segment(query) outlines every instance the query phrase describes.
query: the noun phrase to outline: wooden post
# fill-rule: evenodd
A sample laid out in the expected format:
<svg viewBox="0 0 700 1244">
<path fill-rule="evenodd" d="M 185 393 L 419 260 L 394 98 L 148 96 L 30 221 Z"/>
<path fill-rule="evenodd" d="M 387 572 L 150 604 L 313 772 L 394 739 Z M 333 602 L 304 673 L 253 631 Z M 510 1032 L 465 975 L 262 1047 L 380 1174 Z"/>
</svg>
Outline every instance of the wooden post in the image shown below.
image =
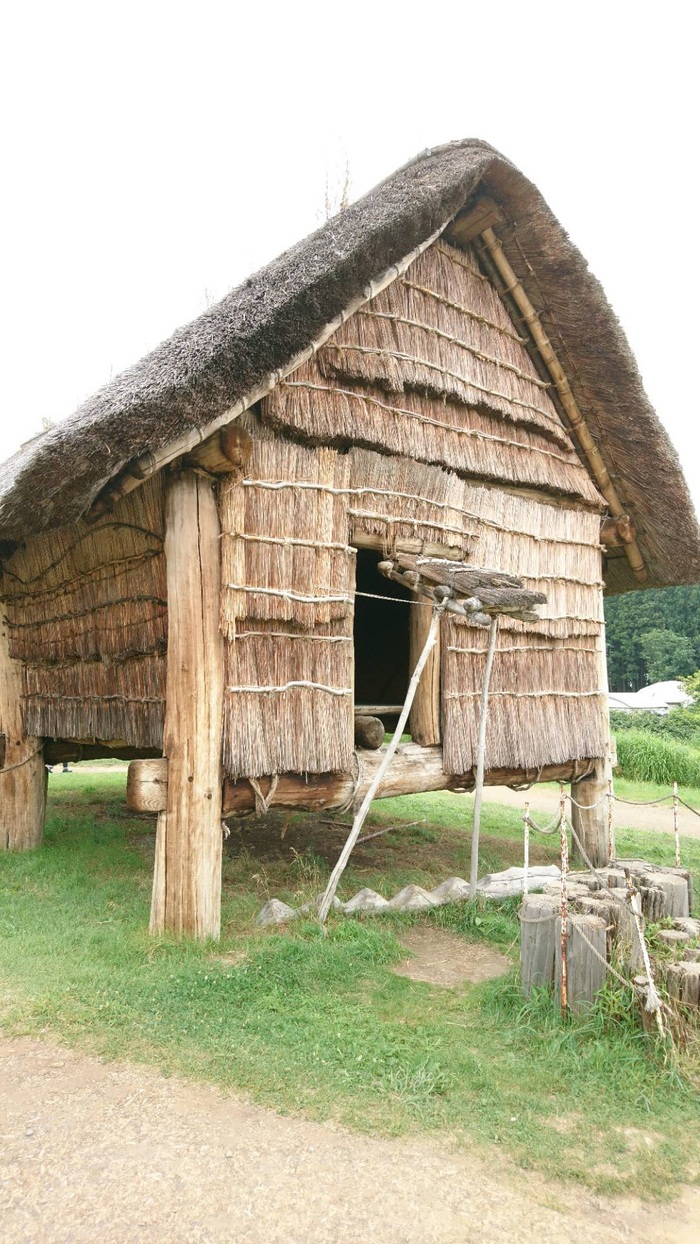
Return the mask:
<svg viewBox="0 0 700 1244">
<path fill-rule="evenodd" d="M 440 667 L 441 663 L 440 640 L 440 634 L 430 654 L 417 690 L 409 720 L 410 729 L 413 740 L 421 746 L 431 746 L 439 744 L 441 739 L 440 716 Z M 414 669 L 423 648 L 431 626 L 432 605 L 415 602 L 410 609 L 410 641 L 409 668 Z"/>
<path fill-rule="evenodd" d="M 23 730 L 21 707 L 22 683 L 22 665 L 10 656 L 8 628 L 0 616 L 0 734 L 3 744 L 0 750 L 0 850 L 29 850 L 41 845 L 45 817 L 47 776 L 43 755 L 43 739 L 26 735 Z"/>
<path fill-rule="evenodd" d="M 606 932 L 604 920 L 596 915 L 573 914 L 568 917 L 566 939 L 560 936 L 555 937 L 555 993 L 560 995 L 559 981 L 567 980 L 567 1004 L 573 1014 L 580 1014 L 590 1006 L 606 980 Z M 564 943 L 566 954 L 566 975 L 562 970 L 562 950 Z M 556 923 L 561 928 L 561 919 Z"/>
<path fill-rule="evenodd" d="M 608 765 L 604 759 L 596 760 L 593 772 L 587 776 L 571 783 L 572 804 L 571 809 L 572 826 L 593 866 L 603 868 L 608 864 Z M 574 839 L 572 843 L 572 858 L 585 867 L 585 862 Z"/>
<path fill-rule="evenodd" d="M 572 805 L 571 810 L 572 825 L 592 865 L 596 867 L 605 867 L 609 857 L 608 830 L 609 786 L 612 770 L 610 758 L 611 751 L 608 703 L 608 683 L 606 653 L 605 626 L 601 622 L 601 628 L 596 640 L 598 679 L 604 748 L 602 757 L 595 760 L 592 772 L 588 776 L 571 782 Z M 578 863 L 585 864 L 574 840 L 572 844 L 572 857 Z"/>
<path fill-rule="evenodd" d="M 200 938 L 218 938 L 220 930 L 222 835 L 222 780 L 223 644 L 219 628 L 220 590 L 220 526 L 216 502 L 210 481 L 188 469 L 171 477 L 167 494 L 165 547 L 168 595 L 168 640 L 166 702 L 163 751 L 168 760 L 167 810 L 159 812 L 150 929 L 154 935 L 165 931 Z"/>
</svg>

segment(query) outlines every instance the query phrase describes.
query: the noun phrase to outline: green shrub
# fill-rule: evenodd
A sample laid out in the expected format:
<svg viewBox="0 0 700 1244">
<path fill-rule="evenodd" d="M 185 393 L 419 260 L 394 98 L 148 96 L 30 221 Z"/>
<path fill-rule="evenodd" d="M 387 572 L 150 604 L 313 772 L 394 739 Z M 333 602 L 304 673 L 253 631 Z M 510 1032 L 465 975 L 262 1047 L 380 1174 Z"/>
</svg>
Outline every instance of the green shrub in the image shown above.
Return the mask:
<svg viewBox="0 0 700 1244">
<path fill-rule="evenodd" d="M 700 752 L 672 738 L 664 738 L 645 731 L 624 729 L 616 735 L 618 765 L 621 776 L 632 781 L 643 781 L 670 786 L 676 780 L 681 786 L 700 787 Z"/>
<path fill-rule="evenodd" d="M 662 716 L 652 712 L 636 712 L 614 711 L 610 713 L 611 726 L 614 733 L 625 731 L 644 731 L 657 736 L 676 739 L 700 750 L 700 715 L 696 709 L 679 707 Z"/>
</svg>

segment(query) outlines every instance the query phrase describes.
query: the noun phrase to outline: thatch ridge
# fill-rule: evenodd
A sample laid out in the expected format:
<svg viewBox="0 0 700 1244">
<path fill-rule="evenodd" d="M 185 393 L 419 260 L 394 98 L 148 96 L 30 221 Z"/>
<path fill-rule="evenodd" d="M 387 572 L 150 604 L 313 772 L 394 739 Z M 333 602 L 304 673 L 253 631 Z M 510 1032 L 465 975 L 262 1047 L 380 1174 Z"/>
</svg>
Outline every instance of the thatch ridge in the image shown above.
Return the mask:
<svg viewBox="0 0 700 1244">
<path fill-rule="evenodd" d="M 309 237 L 272 262 L 97 393 L 69 419 L 27 445 L 0 467 L 0 542 L 16 543 L 35 533 L 73 521 L 86 510 L 96 495 L 132 458 L 163 447 L 190 430 L 204 427 L 276 370 L 284 368 L 376 278 L 449 222 L 478 188 L 497 201 L 510 221 L 517 221 L 517 240 L 509 228 L 501 233 L 504 249 L 553 339 L 580 406 L 600 444 L 624 502 L 636 519 L 652 585 L 700 580 L 700 534 L 679 461 L 646 396 L 630 348 L 600 286 L 534 186 L 508 161 L 481 140 L 464 140 L 423 153 Z M 617 591 L 638 586 L 623 559 L 609 563 L 609 586 Z"/>
</svg>

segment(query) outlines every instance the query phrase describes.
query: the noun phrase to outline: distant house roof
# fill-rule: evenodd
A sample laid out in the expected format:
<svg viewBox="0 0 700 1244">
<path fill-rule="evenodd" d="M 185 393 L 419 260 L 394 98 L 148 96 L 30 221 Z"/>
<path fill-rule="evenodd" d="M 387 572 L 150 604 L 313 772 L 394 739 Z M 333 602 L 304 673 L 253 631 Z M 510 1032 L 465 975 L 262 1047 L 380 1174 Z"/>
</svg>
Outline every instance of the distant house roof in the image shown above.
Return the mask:
<svg viewBox="0 0 700 1244">
<path fill-rule="evenodd" d="M 478 189 L 497 203 L 507 221 L 499 236 L 506 256 L 543 321 L 622 501 L 634 519 L 651 586 L 700 581 L 700 534 L 678 457 L 646 397 L 630 348 L 600 286 L 533 184 L 491 146 L 477 140 L 466 140 L 425 152 L 248 280 L 90 398 L 69 418 L 30 442 L 0 468 L 0 541 L 11 546 L 38 532 L 67 523 L 85 513 L 97 495 L 127 464 L 219 419 L 234 404 L 270 384 L 379 278 L 451 221 Z M 639 587 L 624 556 L 609 561 L 607 577 L 609 591 Z"/>
<path fill-rule="evenodd" d="M 654 683 L 635 692 L 609 692 L 609 707 L 611 711 L 649 711 L 657 713 L 664 713 L 677 706 L 692 703 L 691 697 L 684 691 L 681 681 L 671 680 Z"/>
</svg>

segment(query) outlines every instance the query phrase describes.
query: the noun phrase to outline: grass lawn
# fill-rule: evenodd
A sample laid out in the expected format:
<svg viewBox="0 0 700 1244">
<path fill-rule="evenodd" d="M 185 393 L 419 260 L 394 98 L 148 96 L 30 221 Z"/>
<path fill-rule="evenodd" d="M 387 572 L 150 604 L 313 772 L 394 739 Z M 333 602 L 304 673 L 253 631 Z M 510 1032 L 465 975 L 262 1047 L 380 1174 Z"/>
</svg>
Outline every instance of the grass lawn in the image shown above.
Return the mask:
<svg viewBox="0 0 700 1244">
<path fill-rule="evenodd" d="M 365 920 L 331 919 L 326 936 L 314 921 L 294 923 L 287 931 L 256 931 L 251 920 L 269 895 L 297 904 L 319 892 L 343 840 L 343 829 L 329 817 L 271 814 L 264 821 L 242 820 L 226 842 L 221 944 L 200 946 L 150 940 L 147 934 L 155 819 L 128 815 L 124 806 L 125 774 L 77 771 L 52 774 L 46 840 L 41 851 L 0 858 L 0 1003 L 5 1033 L 45 1034 L 111 1058 L 128 1058 L 239 1090 L 278 1109 L 385 1133 L 434 1132 L 479 1143 L 551 1176 L 580 1181 L 598 1190 L 663 1195 L 700 1169 L 700 1139 L 697 1126 L 700 1067 L 695 1048 L 666 1063 L 637 1028 L 625 990 L 612 987 L 585 1021 L 562 1022 L 546 996 L 525 1004 L 517 982 L 517 901 L 494 910 L 462 904 L 414 917 L 397 915 Z M 414 828 L 399 829 L 358 847 L 343 883 L 342 898 L 366 884 L 388 895 L 410 881 L 430 886 L 452 874 L 467 875 L 471 797 L 442 793 L 377 803 L 372 820 L 374 826 L 420 821 Z M 414 923 L 442 925 L 470 940 L 485 940 L 506 952 L 514 965 L 510 975 L 480 985 L 448 990 L 394 975 L 403 928 Z M 522 862 L 521 820 L 518 810 L 485 805 L 481 872 Z M 673 839 L 621 830 L 618 843 L 624 852 L 672 863 Z M 700 878 L 700 841 L 684 840 L 684 855 Z M 555 855 L 548 844 L 532 844 L 533 862 L 549 862 Z"/>
</svg>

